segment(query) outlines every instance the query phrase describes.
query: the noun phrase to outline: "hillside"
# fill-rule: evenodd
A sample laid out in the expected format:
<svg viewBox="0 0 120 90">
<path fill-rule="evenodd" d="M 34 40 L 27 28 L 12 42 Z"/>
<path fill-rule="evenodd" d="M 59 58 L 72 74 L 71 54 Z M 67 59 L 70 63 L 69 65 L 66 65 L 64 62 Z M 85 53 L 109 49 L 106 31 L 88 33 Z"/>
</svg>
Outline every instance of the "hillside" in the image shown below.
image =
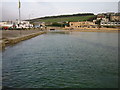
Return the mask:
<svg viewBox="0 0 120 90">
<path fill-rule="evenodd" d="M 64 22 L 69 21 L 67 22 L 74 21 L 92 21 L 93 19 L 94 17 L 95 19 L 95 15 L 90 13 L 86 13 L 84 14 L 80 14 L 66 15 L 52 16 L 39 18 L 33 19 L 32 18 L 31 22 L 39 22 L 37 21 L 42 22 L 50 23 L 59 22 Z"/>
<path fill-rule="evenodd" d="M 96 18 L 97 17 L 93 14 L 89 13 L 85 13 L 83 14 L 79 14 L 65 15 L 53 16 L 38 18 L 30 20 L 32 22 L 30 23 L 37 22 L 45 22 L 47 26 L 51 26 L 64 27 L 66 24 L 68 26 L 69 25 L 68 22 L 72 22 L 85 21 L 94 21 L 92 20 Z"/>
</svg>

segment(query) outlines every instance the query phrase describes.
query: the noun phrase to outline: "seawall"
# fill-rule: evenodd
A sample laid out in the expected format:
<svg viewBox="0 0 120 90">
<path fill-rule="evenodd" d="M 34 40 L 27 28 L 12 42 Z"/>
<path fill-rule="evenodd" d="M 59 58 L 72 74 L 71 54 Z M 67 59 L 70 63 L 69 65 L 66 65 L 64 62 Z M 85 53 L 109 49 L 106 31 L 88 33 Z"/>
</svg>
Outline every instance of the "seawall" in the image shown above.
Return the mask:
<svg viewBox="0 0 120 90">
<path fill-rule="evenodd" d="M 38 33 L 33 33 L 28 35 L 20 36 L 21 37 L 10 38 L 3 40 L 0 41 L 0 50 L 4 50 L 6 46 L 13 45 L 20 42 L 21 41 L 27 40 L 36 36 L 46 33 L 47 32 L 36 32 Z"/>
</svg>

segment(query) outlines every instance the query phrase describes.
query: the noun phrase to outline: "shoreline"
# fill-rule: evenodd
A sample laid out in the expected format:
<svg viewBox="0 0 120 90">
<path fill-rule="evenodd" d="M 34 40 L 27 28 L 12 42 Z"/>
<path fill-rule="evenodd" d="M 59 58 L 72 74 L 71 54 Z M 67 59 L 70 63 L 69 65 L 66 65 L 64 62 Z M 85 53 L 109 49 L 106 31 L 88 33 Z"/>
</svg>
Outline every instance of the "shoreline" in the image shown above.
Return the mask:
<svg viewBox="0 0 120 90">
<path fill-rule="evenodd" d="M 22 41 L 27 40 L 42 34 L 47 33 L 44 31 L 39 31 L 41 32 L 33 33 L 26 35 L 15 37 L 8 38 L 6 39 L 2 39 L 0 42 L 0 51 L 5 49 L 6 46 L 8 46 L 16 44 Z"/>
<path fill-rule="evenodd" d="M 73 31 L 86 32 L 120 32 L 120 28 L 76 28 L 70 29 L 70 27 L 63 28 L 61 27 L 48 27 L 47 31 L 48 30 L 52 29 L 59 30 L 64 30 L 69 31 Z"/>
<path fill-rule="evenodd" d="M 73 30 L 67 29 L 65 29 L 63 30 L 70 31 L 83 32 L 114 32 L 119 33 L 120 31 L 120 29 L 116 28 L 117 29 L 111 28 L 102 28 L 98 29 L 92 28 L 83 28 L 85 29 L 81 28 L 83 29 L 71 29 Z"/>
<path fill-rule="evenodd" d="M 7 36 L 3 34 L 3 37 L 5 36 L 6 38 L 2 38 L 0 41 L 0 51 L 4 50 L 6 46 L 8 46 L 16 44 L 22 41 L 27 40 L 42 34 L 46 33 L 46 31 L 40 31 L 34 32 L 28 31 L 27 33 L 29 34 L 24 33 L 26 32 L 21 32 L 26 34 L 21 35 L 22 36 L 16 35 L 15 37 L 11 35 L 14 33 L 15 32 L 17 31 L 12 31 L 12 33 L 12 34 L 10 33 L 10 35 L 8 35 L 8 38 Z M 120 30 L 116 29 L 111 29 L 107 28 L 107 29 L 102 28 L 98 29 L 89 29 L 91 28 L 87 29 L 83 28 L 85 29 L 75 29 L 71 30 L 67 29 L 60 29 L 60 31 L 76 32 L 103 32 L 110 33 L 108 32 L 115 33 L 120 33 Z M 9 31 L 2 31 L 5 32 L 11 32 Z M 19 32 L 18 30 L 17 33 Z"/>
<path fill-rule="evenodd" d="M 110 32 L 113 33 L 111 32 L 119 33 L 120 31 L 120 30 L 90 30 L 84 29 L 86 30 L 69 30 L 73 32 L 75 31 L 78 32 L 107 32 L 105 33 Z"/>
</svg>

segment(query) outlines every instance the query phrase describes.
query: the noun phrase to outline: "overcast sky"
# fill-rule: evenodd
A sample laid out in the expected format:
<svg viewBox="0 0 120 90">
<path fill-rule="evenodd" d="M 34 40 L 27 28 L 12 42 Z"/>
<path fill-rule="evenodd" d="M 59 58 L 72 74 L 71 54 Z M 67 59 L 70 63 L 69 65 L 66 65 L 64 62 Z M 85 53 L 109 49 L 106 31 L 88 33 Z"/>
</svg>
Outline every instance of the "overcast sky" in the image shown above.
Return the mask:
<svg viewBox="0 0 120 90">
<path fill-rule="evenodd" d="M 21 0 L 21 16 L 23 20 L 26 19 L 32 18 L 36 18 L 40 17 L 56 15 L 67 14 L 85 13 L 94 13 L 94 14 L 106 12 L 118 12 L 118 1 L 120 0 Z M 18 19 L 18 0 L 4 0 L 0 3 L 2 3 L 2 20 L 14 20 Z M 1 4 L 0 7 L 1 9 Z"/>
<path fill-rule="evenodd" d="M 120 0 L 21 0 L 21 2 L 118 2 Z M 2 2 L 18 2 L 18 0 L 2 0 Z"/>
</svg>

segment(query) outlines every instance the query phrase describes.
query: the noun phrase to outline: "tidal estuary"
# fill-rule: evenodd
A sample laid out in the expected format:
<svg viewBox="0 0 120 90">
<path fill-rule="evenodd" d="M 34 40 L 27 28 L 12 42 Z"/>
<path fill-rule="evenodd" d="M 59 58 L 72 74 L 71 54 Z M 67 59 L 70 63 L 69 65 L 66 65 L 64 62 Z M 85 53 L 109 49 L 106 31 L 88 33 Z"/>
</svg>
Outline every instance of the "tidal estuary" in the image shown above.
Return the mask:
<svg viewBox="0 0 120 90">
<path fill-rule="evenodd" d="M 34 38 L 21 42 L 13 46 L 11 46 L 7 47 L 5 51 L 2 52 L 2 77 L 3 81 L 2 82 L 3 86 L 9 87 L 26 88 L 117 88 L 118 86 L 118 33 L 93 32 L 65 32 L 54 31 L 41 35 L 40 35 Z"/>
</svg>

